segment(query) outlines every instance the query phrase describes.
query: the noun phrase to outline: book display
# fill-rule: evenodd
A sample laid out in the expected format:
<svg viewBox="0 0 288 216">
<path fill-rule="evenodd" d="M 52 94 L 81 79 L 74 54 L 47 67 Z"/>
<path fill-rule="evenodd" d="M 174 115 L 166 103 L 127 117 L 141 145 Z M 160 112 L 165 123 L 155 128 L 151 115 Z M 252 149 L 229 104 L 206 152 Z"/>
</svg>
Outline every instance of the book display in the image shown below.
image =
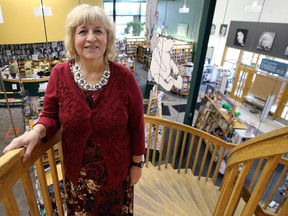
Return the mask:
<svg viewBox="0 0 288 216">
<path fill-rule="evenodd" d="M 149 46 L 145 45 L 142 45 L 138 47 L 137 56 L 137 60 L 142 63 L 145 63 L 147 56 L 151 56 L 151 51 Z"/>
<path fill-rule="evenodd" d="M 193 67 L 193 63 L 185 63 L 187 64 L 180 65 L 178 66 L 179 70 L 179 75 L 182 76 L 183 84 L 181 89 L 179 89 L 174 86 L 172 87 L 172 91 L 178 94 L 185 95 L 189 95 L 190 84 L 192 76 Z"/>
<path fill-rule="evenodd" d="M 238 133 L 238 131 L 246 131 L 247 126 L 234 116 L 236 115 L 235 108 L 231 110 L 223 108 L 225 103 L 221 100 L 217 100 L 217 97 L 205 95 L 202 99 L 201 104 L 198 115 L 195 125 L 198 129 L 205 131 L 214 135 L 215 136 L 228 142 L 232 142 L 236 141 L 235 133 Z M 226 150 L 223 157 L 219 172 L 222 174 L 225 172 L 226 164 L 230 151 Z M 212 154 L 214 150 L 214 145 L 211 141 L 211 143 L 205 143 L 209 146 L 209 150 Z M 222 149 L 219 149 L 216 153 L 215 163 L 217 162 L 221 154 Z"/>
<path fill-rule="evenodd" d="M 129 57 L 124 53 L 122 54 L 118 54 L 115 59 L 116 62 L 120 63 L 129 68 L 132 73 L 134 73 L 135 67 L 135 62 Z"/>
<path fill-rule="evenodd" d="M 214 100 L 214 98 L 210 97 L 206 94 L 202 99 L 201 104 L 195 126 L 199 129 L 205 131 L 209 133 L 215 131 L 215 129 L 220 128 L 226 140 L 231 142 L 231 139 L 235 129 L 247 129 L 247 126 L 234 116 L 225 109 L 221 107 L 223 107 L 223 103 L 219 100 Z"/>
<path fill-rule="evenodd" d="M 137 58 L 136 57 L 138 47 L 145 44 L 146 42 L 146 38 L 144 37 L 137 36 L 133 37 L 126 37 L 125 40 L 125 44 L 126 48 L 125 51 L 128 56 L 129 57 L 133 59 Z"/>
<path fill-rule="evenodd" d="M 172 58 L 176 64 L 182 64 L 188 62 L 192 62 L 193 54 L 193 44 L 191 43 L 184 43 L 179 41 L 175 42 L 172 50 L 171 55 Z"/>
<path fill-rule="evenodd" d="M 191 63 L 192 62 L 193 52 L 193 44 L 191 43 L 185 43 L 178 41 L 176 41 L 173 46 L 171 53 L 171 57 L 176 64 L 178 65 L 182 65 L 190 62 Z M 137 56 L 138 61 L 142 63 L 144 63 L 144 67 L 148 72 L 150 68 L 151 59 L 152 55 L 150 48 L 149 49 L 147 45 L 140 45 L 138 49 Z"/>
</svg>

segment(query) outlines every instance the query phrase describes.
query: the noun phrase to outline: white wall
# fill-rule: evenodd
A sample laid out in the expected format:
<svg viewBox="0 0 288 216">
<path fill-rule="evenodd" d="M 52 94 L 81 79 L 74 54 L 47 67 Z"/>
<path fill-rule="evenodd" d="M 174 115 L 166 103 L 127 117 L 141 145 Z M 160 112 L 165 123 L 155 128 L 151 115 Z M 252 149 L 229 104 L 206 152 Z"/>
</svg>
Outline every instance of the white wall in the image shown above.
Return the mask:
<svg viewBox="0 0 288 216">
<path fill-rule="evenodd" d="M 213 56 L 211 60 L 211 64 L 220 65 L 224 49 L 226 42 L 226 37 L 220 37 L 218 35 L 221 24 L 228 24 L 228 31 L 229 29 L 229 25 L 231 20 L 243 21 L 260 22 L 288 23 L 288 18 L 287 14 L 288 6 L 288 0 L 258 0 L 256 5 L 263 5 L 261 11 L 257 12 L 245 12 L 245 8 L 248 6 L 251 6 L 254 0 L 217 0 L 213 21 L 214 24 L 216 24 L 216 32 L 214 36 L 210 36 L 208 47 L 209 46 L 215 47 L 214 48 Z"/>
</svg>

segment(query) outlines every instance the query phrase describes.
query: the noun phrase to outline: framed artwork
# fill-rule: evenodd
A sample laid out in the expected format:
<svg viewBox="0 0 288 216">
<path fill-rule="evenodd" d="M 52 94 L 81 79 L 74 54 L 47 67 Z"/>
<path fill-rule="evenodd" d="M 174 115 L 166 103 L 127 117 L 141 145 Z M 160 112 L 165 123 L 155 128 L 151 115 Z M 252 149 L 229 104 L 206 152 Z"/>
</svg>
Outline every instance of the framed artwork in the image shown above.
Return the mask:
<svg viewBox="0 0 288 216">
<path fill-rule="evenodd" d="M 257 49 L 263 50 L 266 51 L 271 51 L 272 47 L 276 34 L 276 32 L 263 32 L 260 37 L 258 41 Z"/>
<path fill-rule="evenodd" d="M 177 35 L 182 36 L 187 36 L 188 34 L 188 24 L 178 24 L 177 27 Z"/>
<path fill-rule="evenodd" d="M 216 24 L 212 24 L 211 28 L 210 35 L 215 35 L 216 28 Z"/>
<path fill-rule="evenodd" d="M 234 40 L 234 45 L 239 46 L 240 46 L 244 47 L 245 45 L 246 40 L 248 32 L 248 29 L 237 29 L 236 32 Z"/>
<path fill-rule="evenodd" d="M 219 32 L 219 36 L 221 37 L 225 37 L 227 33 L 228 25 L 226 24 L 221 24 Z"/>
</svg>

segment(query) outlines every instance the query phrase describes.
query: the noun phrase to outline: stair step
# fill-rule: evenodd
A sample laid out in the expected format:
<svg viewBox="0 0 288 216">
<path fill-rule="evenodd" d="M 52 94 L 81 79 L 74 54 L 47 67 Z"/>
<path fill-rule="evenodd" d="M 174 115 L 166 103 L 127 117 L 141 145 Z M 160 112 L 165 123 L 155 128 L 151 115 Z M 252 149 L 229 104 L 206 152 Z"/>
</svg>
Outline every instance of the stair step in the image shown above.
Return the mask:
<svg viewBox="0 0 288 216">
<path fill-rule="evenodd" d="M 134 211 L 135 215 L 148 216 L 165 215 L 198 216 L 212 216 L 215 206 L 212 210 L 210 204 L 206 203 L 205 198 L 202 194 L 203 193 L 200 187 L 199 182 L 196 177 L 194 177 L 190 170 L 186 173 L 181 169 L 179 174 L 170 164 L 165 169 L 165 165 L 161 165 L 160 170 L 149 162 L 149 167 L 144 167 L 141 179 L 135 186 L 134 207 Z M 215 194 L 217 194 L 215 187 L 214 189 Z M 211 182 L 207 182 L 211 186 Z"/>
<path fill-rule="evenodd" d="M 204 177 L 200 177 L 202 178 L 199 180 L 197 178 L 197 182 L 200 189 L 203 197 L 204 197 L 205 201 L 205 202 L 208 206 L 210 210 L 210 212 L 213 212 L 216 206 L 218 198 L 219 198 L 220 194 L 220 193 L 218 190 L 219 187 L 216 187 L 210 180 L 206 181 Z"/>
<path fill-rule="evenodd" d="M 192 180 L 196 177 L 194 177 L 191 172 L 190 174 L 186 173 L 180 175 L 178 172 L 171 167 L 169 167 L 169 168 L 162 171 L 165 176 L 167 176 L 169 183 L 176 192 L 177 190 L 177 194 L 180 195 L 178 199 L 182 198 L 181 202 L 185 203 L 185 206 L 189 206 L 189 210 L 190 209 L 192 208 L 195 214 L 198 215 L 202 214 L 206 216 L 212 215 L 206 205 L 204 209 L 200 204 L 199 206 L 200 202 L 198 199 L 199 197 L 200 201 L 202 196 L 201 193 L 194 196 L 191 190 L 187 191 L 187 189 L 192 188 L 193 188 L 193 191 L 197 186 L 197 184 Z M 198 201 L 198 206 L 197 204 Z"/>
<path fill-rule="evenodd" d="M 135 206 L 141 205 L 142 205 L 141 201 L 139 204 L 139 198 L 137 201 L 137 196 L 143 197 L 147 200 L 149 200 L 149 204 L 155 206 L 156 211 L 159 211 L 160 215 L 175 215 L 175 212 L 178 212 L 180 216 L 181 215 L 188 215 L 182 208 L 182 206 L 177 205 L 176 199 L 170 194 L 165 185 L 158 181 L 158 178 L 162 180 L 162 172 L 157 170 L 151 171 L 155 168 L 149 168 L 152 174 L 153 173 L 155 172 L 154 177 L 150 178 L 146 178 L 144 174 L 139 182 L 135 185 Z M 135 212 L 137 208 L 135 207 Z M 143 169 L 143 173 L 145 172 Z M 161 212 L 161 208 L 163 209 Z"/>
<path fill-rule="evenodd" d="M 198 184 L 199 182 L 199 180 L 194 176 L 193 175 L 189 169 L 187 173 L 185 173 L 185 170 L 181 170 L 179 174 L 179 175 L 183 175 L 185 178 L 181 181 L 184 181 L 186 186 L 186 190 L 190 193 L 193 198 L 194 201 L 198 207 L 202 212 L 205 215 L 213 215 L 214 208 L 210 208 L 212 207 L 207 204 L 207 201 L 203 195 L 203 193 Z M 188 175 L 191 175 L 191 177 L 187 178 L 187 174 Z"/>
</svg>

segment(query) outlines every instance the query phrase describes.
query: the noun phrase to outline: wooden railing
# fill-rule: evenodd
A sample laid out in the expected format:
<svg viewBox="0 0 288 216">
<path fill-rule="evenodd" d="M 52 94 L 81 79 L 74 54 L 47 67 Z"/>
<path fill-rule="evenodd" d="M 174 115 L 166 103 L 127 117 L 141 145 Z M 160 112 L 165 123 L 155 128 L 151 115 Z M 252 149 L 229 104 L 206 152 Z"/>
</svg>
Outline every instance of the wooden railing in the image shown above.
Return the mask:
<svg viewBox="0 0 288 216">
<path fill-rule="evenodd" d="M 253 214 L 258 215 L 283 215 L 287 210 L 287 202 L 283 201 L 279 207 L 273 214 L 268 214 L 265 210 L 272 199 L 283 179 L 287 170 L 288 164 L 286 159 L 281 158 L 281 155 L 288 152 L 288 128 L 281 129 L 276 132 L 263 135 L 238 146 L 234 144 L 228 143 L 214 136 L 189 126 L 179 123 L 159 118 L 149 116 L 145 116 L 146 130 L 146 168 L 149 161 L 160 170 L 169 164 L 179 172 L 184 169 L 188 173 L 192 174 L 202 181 L 212 181 L 221 191 L 221 195 L 214 215 L 232 215 L 241 197 L 248 202 L 242 215 L 248 216 Z M 61 131 L 47 143 L 41 143 L 35 147 L 29 159 L 24 162 L 20 162 L 25 149 L 19 149 L 8 152 L 0 158 L 0 199 L 7 215 L 15 216 L 20 215 L 15 196 L 13 194 L 13 187 L 20 179 L 23 185 L 27 202 L 27 206 L 31 215 L 40 215 L 39 210 L 39 198 L 36 193 L 32 193 L 35 189 L 33 179 L 34 173 L 31 174 L 31 167 L 33 168 L 35 163 L 37 174 L 37 181 L 39 181 L 41 202 L 45 208 L 46 215 L 52 215 L 55 210 L 52 205 L 50 196 L 47 185 L 47 171 L 45 171 L 43 161 L 43 154 L 48 151 L 49 163 L 55 195 L 58 215 L 64 215 L 64 207 L 62 196 L 59 185 L 59 172 L 57 173 L 53 146 L 57 144 L 61 146 Z M 224 156 L 231 151 L 223 180 L 223 175 L 219 174 L 219 170 L 224 161 Z M 268 182 L 270 177 L 274 171 L 279 166 L 283 169 L 275 182 Z M 251 161 L 261 159 L 254 169 L 254 173 L 249 173 L 250 168 L 254 165 Z M 249 175 L 251 179 L 250 183 L 246 186 L 244 180 Z M 239 164 L 244 165 L 239 170 Z M 62 157 L 60 157 L 60 164 L 62 164 Z M 266 189 L 269 184 L 269 190 Z"/>
<path fill-rule="evenodd" d="M 13 193 L 13 187 L 21 181 L 24 190 L 27 203 L 27 209 L 30 215 L 35 216 L 40 215 L 42 205 L 44 205 L 46 215 L 54 215 L 50 193 L 48 189 L 47 182 L 50 177 L 52 179 L 57 208 L 58 215 L 64 215 L 62 196 L 60 191 L 59 180 L 55 161 L 54 146 L 58 145 L 60 149 L 60 165 L 62 164 L 61 147 L 61 131 L 59 131 L 53 138 L 46 143 L 39 143 L 33 150 L 30 157 L 24 162 L 22 162 L 22 157 L 24 153 L 24 148 L 16 149 L 4 154 L 0 159 L 0 198 L 3 208 L 5 209 L 6 215 L 13 216 L 22 215 L 18 206 L 17 199 L 19 195 Z M 49 163 L 46 166 L 43 162 L 43 156 L 46 151 Z M 50 166 L 50 175 L 45 172 L 45 167 Z M 34 182 L 39 182 L 39 187 L 39 191 L 34 191 L 38 189 Z M 37 175 L 34 175 L 34 164 Z M 34 180 L 35 176 L 37 176 L 37 180 Z"/>
<path fill-rule="evenodd" d="M 198 176 L 199 181 L 203 175 L 207 181 L 211 177 L 215 185 L 219 175 L 219 170 L 224 157 L 225 153 L 236 146 L 235 144 L 228 143 L 208 133 L 206 133 L 196 128 L 190 126 L 160 118 L 156 118 L 151 116 L 145 116 L 146 130 L 146 141 L 147 145 L 146 160 L 146 166 L 148 166 L 148 161 L 150 161 L 160 169 L 163 163 L 165 163 L 166 167 L 169 162 L 174 169 L 178 169 L 178 172 L 184 168 L 186 172 L 191 169 L 193 174 Z"/>
<path fill-rule="evenodd" d="M 261 203 L 264 210 L 268 207 L 281 182 L 287 173 L 288 161 L 281 156 L 288 152 L 288 127 L 283 128 L 279 129 L 247 141 L 236 147 L 232 150 L 228 161 L 224 180 L 222 183 L 222 192 L 215 210 L 215 214 L 220 216 L 225 215 L 229 216 L 233 214 L 238 203 L 240 196 L 244 194 L 243 191 L 249 194 L 246 198 L 246 204 L 241 215 L 253 215 Z M 288 215 L 287 202 L 284 198 L 278 207 L 274 212 L 274 215 L 285 216 L 283 215 Z M 256 167 L 251 174 L 251 169 L 254 165 Z"/>
</svg>

